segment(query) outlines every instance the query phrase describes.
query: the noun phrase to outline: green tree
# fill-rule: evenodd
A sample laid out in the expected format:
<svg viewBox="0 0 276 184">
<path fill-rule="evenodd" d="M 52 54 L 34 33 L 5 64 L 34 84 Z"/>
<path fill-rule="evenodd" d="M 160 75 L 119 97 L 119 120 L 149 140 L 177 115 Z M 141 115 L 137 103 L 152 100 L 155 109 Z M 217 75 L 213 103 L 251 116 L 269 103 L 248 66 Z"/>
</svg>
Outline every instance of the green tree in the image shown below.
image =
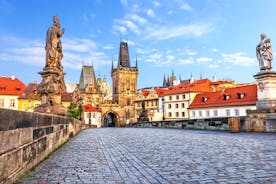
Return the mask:
<svg viewBox="0 0 276 184">
<path fill-rule="evenodd" d="M 68 105 L 68 115 L 69 117 L 73 117 L 73 118 L 81 120 L 82 116 L 83 109 L 81 104 L 73 103 L 71 103 L 69 107 Z"/>
</svg>

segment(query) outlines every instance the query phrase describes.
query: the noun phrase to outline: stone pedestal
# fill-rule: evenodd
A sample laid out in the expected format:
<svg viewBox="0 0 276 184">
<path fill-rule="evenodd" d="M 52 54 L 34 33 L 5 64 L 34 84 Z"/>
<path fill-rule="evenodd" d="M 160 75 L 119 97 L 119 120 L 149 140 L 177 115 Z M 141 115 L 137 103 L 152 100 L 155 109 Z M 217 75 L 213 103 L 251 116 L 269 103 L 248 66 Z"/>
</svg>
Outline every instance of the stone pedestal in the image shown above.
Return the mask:
<svg viewBox="0 0 276 184">
<path fill-rule="evenodd" d="M 272 109 L 276 107 L 276 72 L 272 71 L 263 71 L 265 72 L 260 72 L 255 75 L 254 76 L 257 82 L 257 86 L 258 92 L 257 90 L 258 96 L 258 100 L 256 106 L 257 106 L 257 110 L 267 110 Z"/>
<path fill-rule="evenodd" d="M 38 88 L 38 92 L 41 96 L 41 105 L 35 108 L 34 111 L 37 112 L 52 114 L 60 115 L 64 116 L 67 115 L 67 109 L 62 105 L 61 100 L 61 95 L 65 93 L 66 89 L 64 82 L 64 75 L 66 74 L 61 71 L 48 68 L 44 68 L 44 70 L 38 73 L 42 76 L 42 81 L 39 85 Z"/>
</svg>

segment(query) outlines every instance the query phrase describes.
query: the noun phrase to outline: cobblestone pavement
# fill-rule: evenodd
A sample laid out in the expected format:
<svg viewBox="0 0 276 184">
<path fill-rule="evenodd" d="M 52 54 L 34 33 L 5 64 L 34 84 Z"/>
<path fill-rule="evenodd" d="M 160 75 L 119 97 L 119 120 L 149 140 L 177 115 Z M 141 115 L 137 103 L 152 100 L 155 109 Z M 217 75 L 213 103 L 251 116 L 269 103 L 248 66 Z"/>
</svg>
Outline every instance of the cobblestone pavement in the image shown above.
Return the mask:
<svg viewBox="0 0 276 184">
<path fill-rule="evenodd" d="M 131 183 L 276 183 L 276 134 L 245 133 L 233 134 L 225 132 L 201 131 L 166 129 L 114 128 L 106 128 L 102 129 L 91 129 L 85 130 L 71 140 L 59 150 L 52 155 L 19 183 Z"/>
</svg>

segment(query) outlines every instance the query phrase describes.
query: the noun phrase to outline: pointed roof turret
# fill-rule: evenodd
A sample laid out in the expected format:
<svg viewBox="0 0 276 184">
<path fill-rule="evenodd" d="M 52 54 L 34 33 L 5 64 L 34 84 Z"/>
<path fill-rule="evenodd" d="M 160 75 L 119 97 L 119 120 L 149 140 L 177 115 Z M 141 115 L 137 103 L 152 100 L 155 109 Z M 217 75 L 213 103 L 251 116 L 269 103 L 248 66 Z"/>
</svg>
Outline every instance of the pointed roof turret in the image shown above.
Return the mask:
<svg viewBox="0 0 276 184">
<path fill-rule="evenodd" d="M 130 65 L 129 52 L 128 48 L 128 44 L 125 42 L 121 42 L 120 45 L 120 47 L 118 59 L 118 67 L 128 67 L 129 69 Z"/>
<path fill-rule="evenodd" d="M 167 83 L 165 74 L 164 73 L 163 86 L 163 87 L 167 87 Z"/>
<path fill-rule="evenodd" d="M 137 53 L 136 54 L 136 69 L 138 69 L 138 64 Z"/>
<path fill-rule="evenodd" d="M 112 62 L 111 73 L 114 69 L 113 60 L 113 55 L 112 57 Z"/>
<path fill-rule="evenodd" d="M 80 77 L 79 84 L 79 88 L 82 90 L 86 88 L 87 84 L 93 84 L 91 85 L 96 86 L 96 79 L 94 70 L 93 66 L 82 66 L 81 76 Z"/>
</svg>

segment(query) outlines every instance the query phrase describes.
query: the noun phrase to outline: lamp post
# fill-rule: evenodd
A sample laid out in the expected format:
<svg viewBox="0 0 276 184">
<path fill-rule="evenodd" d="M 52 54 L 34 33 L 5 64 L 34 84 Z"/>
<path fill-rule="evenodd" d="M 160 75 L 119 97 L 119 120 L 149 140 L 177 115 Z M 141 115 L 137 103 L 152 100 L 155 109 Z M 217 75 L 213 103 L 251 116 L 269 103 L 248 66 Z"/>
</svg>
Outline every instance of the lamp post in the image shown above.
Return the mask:
<svg viewBox="0 0 276 184">
<path fill-rule="evenodd" d="M 91 128 L 91 112 L 89 112 L 89 128 Z"/>
<path fill-rule="evenodd" d="M 164 112 L 164 102 L 165 100 L 163 95 L 162 100 L 162 107 L 163 119 L 162 117 L 163 123 L 165 119 Z"/>
</svg>

